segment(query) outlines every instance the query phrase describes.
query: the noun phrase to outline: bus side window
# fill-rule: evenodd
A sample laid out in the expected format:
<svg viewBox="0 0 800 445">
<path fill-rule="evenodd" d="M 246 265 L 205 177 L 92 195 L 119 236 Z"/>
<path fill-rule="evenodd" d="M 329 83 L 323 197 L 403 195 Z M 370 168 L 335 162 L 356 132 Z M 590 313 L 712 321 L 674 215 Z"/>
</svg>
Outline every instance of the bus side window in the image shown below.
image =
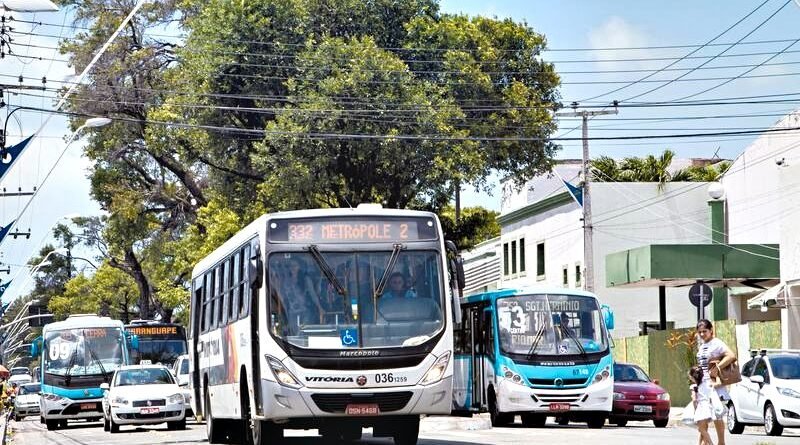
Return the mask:
<svg viewBox="0 0 800 445">
<path fill-rule="evenodd" d="M 203 332 L 208 332 L 211 328 L 213 320 L 213 279 L 214 275 L 213 270 L 205 274 L 205 286 L 203 306 L 204 307 Z"/>
<path fill-rule="evenodd" d="M 250 310 L 251 290 L 249 284 L 249 270 L 248 264 L 250 260 L 250 256 L 251 248 L 249 243 L 242 250 L 243 284 L 241 288 L 242 290 L 241 297 L 242 301 L 241 308 L 241 313 L 243 317 L 248 315 Z"/>
<path fill-rule="evenodd" d="M 235 269 L 233 264 L 234 260 L 233 259 L 235 255 L 231 255 L 226 261 L 226 295 L 227 305 L 226 303 L 227 322 L 232 323 L 236 318 L 237 313 L 235 309 L 234 288 L 234 279 Z"/>
<path fill-rule="evenodd" d="M 484 342 L 484 347 L 486 354 L 490 357 L 494 357 L 494 333 L 492 319 L 492 311 L 484 311 L 483 316 L 482 323 L 481 323 L 484 334 L 483 338 Z"/>
<path fill-rule="evenodd" d="M 217 289 L 216 322 L 216 326 L 222 326 L 226 320 L 223 319 L 224 313 L 225 297 L 225 284 L 227 277 L 227 273 L 224 262 L 217 267 L 218 274 L 217 275 Z"/>
<path fill-rule="evenodd" d="M 232 286 L 231 315 L 231 319 L 236 319 L 240 317 L 241 311 L 242 274 L 241 267 L 241 252 L 238 251 L 233 254 L 232 261 Z"/>
<path fill-rule="evenodd" d="M 204 285 L 202 276 L 196 278 L 193 287 L 193 294 L 190 306 L 190 338 L 197 338 L 198 330 L 199 329 L 198 322 L 202 320 L 202 307 L 203 289 Z M 200 318 L 197 317 L 197 311 L 200 311 Z"/>
</svg>

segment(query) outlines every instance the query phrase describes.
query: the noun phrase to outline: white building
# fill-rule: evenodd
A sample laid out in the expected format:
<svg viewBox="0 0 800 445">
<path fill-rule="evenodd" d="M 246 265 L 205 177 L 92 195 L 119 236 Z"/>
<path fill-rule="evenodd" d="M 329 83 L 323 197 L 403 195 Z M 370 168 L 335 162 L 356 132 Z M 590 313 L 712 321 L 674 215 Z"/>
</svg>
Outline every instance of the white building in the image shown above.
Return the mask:
<svg viewBox="0 0 800 445">
<path fill-rule="evenodd" d="M 594 273 L 595 292 L 603 303 L 609 305 L 616 314 L 616 336 L 630 336 L 639 334 L 643 323 L 656 324 L 659 318 L 658 288 L 621 289 L 607 286 L 606 280 L 605 255 L 649 244 L 710 244 L 707 183 L 667 183 L 661 188 L 655 183 L 608 183 L 594 182 L 592 186 Z M 502 288 L 542 284 L 547 285 L 581 288 L 584 269 L 582 210 L 567 191 L 559 176 L 575 185 L 579 182 L 580 161 L 565 161 L 554 167 L 557 174 L 535 178 L 519 191 L 507 184 L 503 187 L 504 195 L 499 221 L 502 227 L 498 253 L 500 257 Z M 694 326 L 698 311 L 688 302 L 688 288 L 669 288 L 666 299 L 668 327 Z"/>
</svg>

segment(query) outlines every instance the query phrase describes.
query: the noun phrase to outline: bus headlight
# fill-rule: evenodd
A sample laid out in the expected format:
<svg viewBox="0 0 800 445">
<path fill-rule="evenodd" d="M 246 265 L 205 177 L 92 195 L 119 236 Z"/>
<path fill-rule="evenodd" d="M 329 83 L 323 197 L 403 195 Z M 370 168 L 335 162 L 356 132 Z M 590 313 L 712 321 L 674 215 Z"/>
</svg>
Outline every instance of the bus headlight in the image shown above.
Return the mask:
<svg viewBox="0 0 800 445">
<path fill-rule="evenodd" d="M 517 373 L 511 370 L 508 367 L 504 366 L 502 368 L 503 377 L 515 384 L 524 385 L 523 378 Z"/>
<path fill-rule="evenodd" d="M 43 395 L 44 399 L 45 399 L 50 402 L 56 403 L 60 403 L 64 404 L 67 403 L 67 399 L 64 398 L 58 395 L 50 393 L 48 393 Z"/>
<path fill-rule="evenodd" d="M 441 380 L 444 374 L 449 363 L 450 356 L 450 352 L 447 352 L 437 359 L 437 360 L 426 373 L 423 377 L 419 384 L 424 386 L 425 385 L 429 385 L 437 382 Z"/>
<path fill-rule="evenodd" d="M 271 370 L 279 384 L 295 389 L 299 388 L 302 386 L 299 382 L 279 360 L 266 354 L 264 358 L 266 358 Z"/>
<path fill-rule="evenodd" d="M 610 367 L 606 366 L 603 370 L 595 375 L 593 384 L 594 383 L 598 383 L 610 377 Z"/>
</svg>

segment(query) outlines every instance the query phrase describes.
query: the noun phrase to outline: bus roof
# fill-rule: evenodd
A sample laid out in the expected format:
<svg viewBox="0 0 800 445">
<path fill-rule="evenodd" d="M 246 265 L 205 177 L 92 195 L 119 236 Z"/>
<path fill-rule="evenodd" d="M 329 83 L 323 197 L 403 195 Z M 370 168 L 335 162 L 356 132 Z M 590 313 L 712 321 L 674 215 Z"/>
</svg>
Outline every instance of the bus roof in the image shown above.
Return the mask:
<svg viewBox="0 0 800 445">
<path fill-rule="evenodd" d="M 102 317 L 92 314 L 78 314 L 69 316 L 66 320 L 50 323 L 44 326 L 43 332 L 57 330 L 81 328 L 114 327 L 123 328 L 123 323 L 119 320 L 115 320 L 108 317 Z"/>
<path fill-rule="evenodd" d="M 528 286 L 517 288 L 503 288 L 463 297 L 462 303 L 470 303 L 482 301 L 489 301 L 499 298 L 517 295 L 545 294 L 558 295 L 567 295 L 597 298 L 596 294 L 578 289 L 562 288 L 546 286 Z"/>
<path fill-rule="evenodd" d="M 263 234 L 266 238 L 266 231 L 267 221 L 271 219 L 308 218 L 331 218 L 353 216 L 383 216 L 432 217 L 438 224 L 439 220 L 435 213 L 423 211 L 399 209 L 385 209 L 375 205 L 367 205 L 351 208 L 306 209 L 265 214 L 257 218 L 234 235 L 209 255 L 196 264 L 192 271 L 192 278 L 212 267 L 239 247 L 245 242 L 258 234 Z M 263 246 L 266 240 L 261 238 L 260 242 Z"/>
</svg>

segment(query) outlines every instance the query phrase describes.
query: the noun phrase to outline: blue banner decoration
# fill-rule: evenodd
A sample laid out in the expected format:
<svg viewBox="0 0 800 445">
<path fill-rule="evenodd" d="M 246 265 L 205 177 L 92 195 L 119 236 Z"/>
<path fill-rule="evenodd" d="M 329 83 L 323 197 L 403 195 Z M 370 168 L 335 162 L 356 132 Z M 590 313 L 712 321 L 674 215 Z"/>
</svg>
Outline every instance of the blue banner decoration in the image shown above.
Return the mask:
<svg viewBox="0 0 800 445">
<path fill-rule="evenodd" d="M 4 283 L 0 283 L 0 299 L 1 299 L 4 293 L 11 283 L 11 281 L 9 281 Z M 0 309 L 4 313 L 6 308 L 8 304 L 8 303 L 1 305 Z"/>
<path fill-rule="evenodd" d="M 582 207 L 583 203 L 582 202 L 582 189 L 571 184 L 565 180 L 561 179 L 564 184 L 575 201 Z"/>
<path fill-rule="evenodd" d="M 1 228 L 0 229 L 0 242 L 1 244 L 3 240 L 8 233 L 15 221 L 15 220 L 13 221 L 7 225 Z M 0 292 L 0 295 L 2 295 L 2 292 Z"/>
<path fill-rule="evenodd" d="M 5 150 L 6 154 L 6 158 L 9 162 L 5 162 L 6 159 L 0 160 L 0 180 L 2 180 L 5 175 L 12 166 L 16 160 L 21 154 L 35 135 L 34 136 L 30 136 L 17 144 L 13 146 L 9 147 Z"/>
</svg>

